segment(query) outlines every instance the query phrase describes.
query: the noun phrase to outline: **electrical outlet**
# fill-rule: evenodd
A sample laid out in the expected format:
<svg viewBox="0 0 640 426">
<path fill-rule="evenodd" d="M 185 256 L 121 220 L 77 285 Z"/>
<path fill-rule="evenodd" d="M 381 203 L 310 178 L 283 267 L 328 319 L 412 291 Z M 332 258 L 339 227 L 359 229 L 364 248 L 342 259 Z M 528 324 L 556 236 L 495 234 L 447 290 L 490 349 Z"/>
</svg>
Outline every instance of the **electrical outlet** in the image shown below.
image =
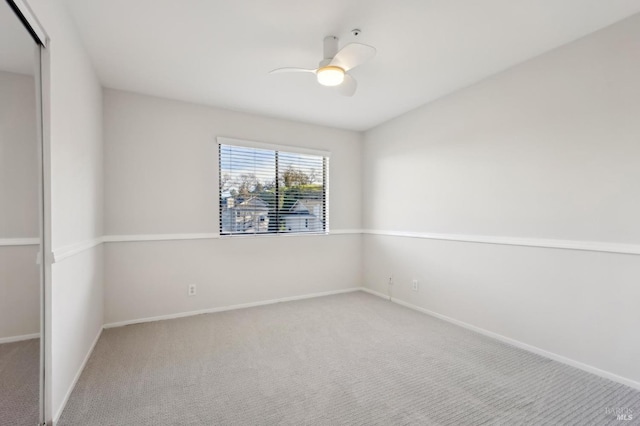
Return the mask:
<svg viewBox="0 0 640 426">
<path fill-rule="evenodd" d="M 195 296 L 196 294 L 196 285 L 194 284 L 190 284 L 188 287 L 188 296 Z"/>
<path fill-rule="evenodd" d="M 412 282 L 412 290 L 417 292 L 419 290 L 419 286 L 418 281 L 417 279 L 413 279 Z"/>
</svg>

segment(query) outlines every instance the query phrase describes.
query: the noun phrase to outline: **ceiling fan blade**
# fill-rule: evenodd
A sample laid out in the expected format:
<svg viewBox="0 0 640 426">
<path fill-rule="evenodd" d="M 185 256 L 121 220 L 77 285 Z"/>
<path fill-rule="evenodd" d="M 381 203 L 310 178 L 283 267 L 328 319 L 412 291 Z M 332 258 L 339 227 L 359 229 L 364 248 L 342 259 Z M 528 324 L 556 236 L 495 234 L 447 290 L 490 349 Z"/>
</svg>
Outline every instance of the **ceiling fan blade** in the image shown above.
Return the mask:
<svg viewBox="0 0 640 426">
<path fill-rule="evenodd" d="M 345 46 L 335 55 L 330 64 L 330 65 L 339 67 L 347 71 L 348 71 L 369 60 L 376 54 L 376 50 L 374 47 L 358 43 L 350 43 Z"/>
<path fill-rule="evenodd" d="M 283 67 L 285 68 L 281 68 L 275 69 L 269 72 L 271 74 L 279 73 L 294 72 L 302 72 L 315 73 L 317 69 L 311 69 L 292 67 Z"/>
<path fill-rule="evenodd" d="M 357 83 L 355 79 L 349 74 L 345 74 L 343 82 L 339 86 L 335 86 L 341 95 L 351 97 L 349 96 L 353 96 L 356 91 L 357 87 Z"/>
</svg>

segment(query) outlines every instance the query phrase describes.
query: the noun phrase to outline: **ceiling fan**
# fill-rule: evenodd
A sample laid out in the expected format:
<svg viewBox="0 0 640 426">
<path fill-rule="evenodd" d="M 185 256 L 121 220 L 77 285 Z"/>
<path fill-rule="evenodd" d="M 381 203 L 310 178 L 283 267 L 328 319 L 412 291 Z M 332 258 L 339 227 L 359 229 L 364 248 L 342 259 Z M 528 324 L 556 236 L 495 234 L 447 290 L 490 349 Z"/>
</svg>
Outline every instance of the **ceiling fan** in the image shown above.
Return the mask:
<svg viewBox="0 0 640 426">
<path fill-rule="evenodd" d="M 303 72 L 316 74 L 318 83 L 324 86 L 335 87 L 343 96 L 353 96 L 357 87 L 357 81 L 347 72 L 371 59 L 376 54 L 376 49 L 370 46 L 359 43 L 349 43 L 338 51 L 338 38 L 334 36 L 328 36 L 324 38 L 324 59 L 319 63 L 318 68 L 313 69 L 289 67 L 274 69 L 269 73 Z M 361 31 L 353 29 L 352 33 L 357 36 Z"/>
</svg>

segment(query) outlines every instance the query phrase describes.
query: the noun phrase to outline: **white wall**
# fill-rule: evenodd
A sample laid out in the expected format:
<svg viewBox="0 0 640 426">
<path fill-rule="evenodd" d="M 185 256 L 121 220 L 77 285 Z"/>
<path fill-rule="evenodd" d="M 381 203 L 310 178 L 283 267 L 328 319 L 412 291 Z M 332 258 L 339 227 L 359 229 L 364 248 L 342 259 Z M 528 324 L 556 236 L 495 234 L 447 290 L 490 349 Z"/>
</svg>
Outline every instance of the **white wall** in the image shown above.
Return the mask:
<svg viewBox="0 0 640 426">
<path fill-rule="evenodd" d="M 160 234 L 214 234 L 218 232 L 218 182 L 216 137 L 221 136 L 330 151 L 329 221 L 331 230 L 360 229 L 361 159 L 361 135 L 357 133 L 256 116 L 113 90 L 104 91 L 105 161 L 105 226 L 107 235 L 140 238 Z M 198 240 L 140 242 L 110 242 L 105 245 L 105 322 L 110 323 L 333 290 L 359 286 L 361 281 L 360 235 L 351 234 L 322 236 L 261 236 Z M 198 296 L 187 297 L 188 284 L 198 285 Z"/>
<path fill-rule="evenodd" d="M 366 133 L 363 148 L 364 227 L 375 230 L 402 231 L 418 234 L 467 234 L 473 236 L 526 238 L 531 242 L 547 239 L 640 245 L 640 199 L 637 186 L 640 181 L 640 57 L 640 16 L 636 16 L 390 121 Z M 636 305 L 640 297 L 640 256 L 433 240 L 385 235 L 368 235 L 364 237 L 366 286 L 386 294 L 389 275 L 394 273 L 394 295 L 405 301 L 640 383 L 640 338 L 637 332 L 640 321 L 640 310 Z M 409 290 L 412 277 L 421 280 L 420 292 Z"/>
<path fill-rule="evenodd" d="M 0 342 L 4 339 L 40 333 L 40 320 L 39 271 L 36 264 L 37 244 L 27 245 L 14 245 L 17 240 L 31 239 L 36 241 L 39 235 L 38 222 L 38 175 L 37 136 L 34 77 L 30 76 L 0 71 Z"/>
<path fill-rule="evenodd" d="M 30 4 L 51 39 L 48 55 L 49 64 L 44 77 L 48 103 L 45 107 L 49 113 L 49 142 L 50 164 L 45 164 L 51 175 L 50 187 L 46 188 L 50 199 L 51 221 L 51 246 L 54 253 L 68 253 L 103 234 L 103 221 L 102 94 L 101 87 L 88 57 L 63 4 L 59 1 L 31 0 Z M 94 248 L 52 265 L 51 277 L 48 289 L 49 307 L 47 352 L 49 356 L 47 368 L 48 376 L 45 414 L 48 420 L 58 416 L 85 358 L 102 327 L 103 317 L 101 248 Z"/>
</svg>

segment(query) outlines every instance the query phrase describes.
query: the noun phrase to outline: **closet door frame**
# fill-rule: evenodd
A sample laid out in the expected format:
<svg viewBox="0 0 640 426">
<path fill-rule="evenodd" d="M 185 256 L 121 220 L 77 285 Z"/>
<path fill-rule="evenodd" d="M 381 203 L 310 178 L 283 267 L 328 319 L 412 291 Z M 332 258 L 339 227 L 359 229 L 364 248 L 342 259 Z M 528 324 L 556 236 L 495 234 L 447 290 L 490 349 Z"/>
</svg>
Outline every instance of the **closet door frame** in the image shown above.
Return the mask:
<svg viewBox="0 0 640 426">
<path fill-rule="evenodd" d="M 52 261 L 51 246 L 50 179 L 49 107 L 49 38 L 46 32 L 25 0 L 6 0 L 26 29 L 34 40 L 34 47 L 35 67 L 34 72 L 36 99 L 36 114 L 38 145 L 39 195 L 39 250 L 37 262 L 40 270 L 40 366 L 39 409 L 38 426 L 45 426 L 51 424 L 50 379 L 51 356 L 50 327 L 51 306 L 50 302 L 51 266 Z"/>
</svg>

